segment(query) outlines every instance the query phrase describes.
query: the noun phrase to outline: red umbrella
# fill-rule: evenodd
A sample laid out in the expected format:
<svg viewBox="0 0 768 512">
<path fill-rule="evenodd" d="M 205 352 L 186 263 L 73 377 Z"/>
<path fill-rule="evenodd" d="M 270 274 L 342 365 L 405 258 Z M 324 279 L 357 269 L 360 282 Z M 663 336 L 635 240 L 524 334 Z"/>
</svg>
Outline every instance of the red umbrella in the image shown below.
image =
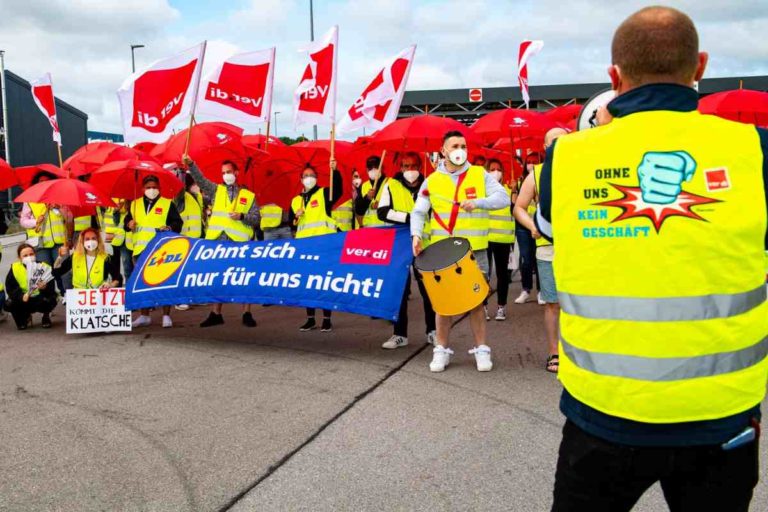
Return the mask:
<svg viewBox="0 0 768 512">
<path fill-rule="evenodd" d="M 22 203 L 33 203 L 52 204 L 79 208 L 90 209 L 100 206 L 113 207 L 115 206 L 110 197 L 93 185 L 76 179 L 68 178 L 61 178 L 35 184 L 15 198 L 13 202 Z"/>
<path fill-rule="evenodd" d="M 39 175 L 43 173 L 47 173 L 60 178 L 68 178 L 67 173 L 60 168 L 51 164 L 43 164 L 19 167 L 15 168 L 14 172 L 17 180 L 22 189 L 27 189 L 31 186 L 34 179 Z"/>
<path fill-rule="evenodd" d="M 4 160 L 0 158 L 0 190 L 4 190 L 14 186 L 18 184 L 18 181 L 10 165 Z"/>
<path fill-rule="evenodd" d="M 447 132 L 456 130 L 462 133 L 466 138 L 469 146 L 480 146 L 480 140 L 464 125 L 452 119 L 429 115 L 421 115 L 401 119 L 394 122 L 382 129 L 373 136 L 370 144 L 378 150 L 399 151 L 432 152 L 437 151 L 441 148 L 444 136 Z"/>
<path fill-rule="evenodd" d="M 698 110 L 703 114 L 710 114 L 731 120 L 755 125 L 768 128 L 768 93 L 745 89 L 738 89 L 711 94 L 699 100 Z"/>
<path fill-rule="evenodd" d="M 132 148 L 135 150 L 143 152 L 149 154 L 151 150 L 155 148 L 158 144 L 153 142 L 141 142 L 134 144 Z"/>
<path fill-rule="evenodd" d="M 159 181 L 160 194 L 164 197 L 172 199 L 184 188 L 184 184 L 171 172 L 166 170 L 155 160 L 148 157 L 144 159 L 136 158 L 129 160 L 110 162 L 101 167 L 91 175 L 90 183 L 107 193 L 109 197 L 121 198 L 131 200 L 141 197 L 143 193 L 143 179 L 148 176 L 155 176 Z"/>
<path fill-rule="evenodd" d="M 243 136 L 242 143 L 262 150 L 267 149 L 271 146 L 286 146 L 286 144 L 276 137 L 272 135 L 269 136 L 269 141 L 266 145 L 267 135 L 257 134 Z"/>
<path fill-rule="evenodd" d="M 543 113 L 548 118 L 557 123 L 566 124 L 573 120 L 577 119 L 582 109 L 582 105 L 572 103 L 571 104 L 555 107 Z"/>
<path fill-rule="evenodd" d="M 536 111 L 508 108 L 484 115 L 472 125 L 471 130 L 488 144 L 492 144 L 500 138 L 508 136 L 515 138 L 529 136 L 536 136 L 543 137 L 548 130 L 557 126 L 555 121 Z"/>
<path fill-rule="evenodd" d="M 246 151 L 242 142 L 242 129 L 228 123 L 220 122 L 207 122 L 197 124 L 192 127 L 189 139 L 189 155 L 196 164 L 207 177 L 212 180 L 221 180 L 221 165 L 223 161 L 229 160 L 237 164 L 240 169 L 244 168 L 247 160 Z M 165 163 L 173 163 L 180 167 L 186 149 L 189 130 L 185 129 L 169 138 L 164 146 L 161 161 Z M 155 147 L 150 155 L 156 156 L 159 147 Z"/>
<path fill-rule="evenodd" d="M 70 176 L 75 177 L 86 175 L 91 173 L 108 162 L 120 160 L 127 160 L 137 156 L 137 151 L 128 147 L 109 142 L 101 142 L 89 143 L 82 147 L 64 162 L 64 170 L 70 172 Z"/>
</svg>

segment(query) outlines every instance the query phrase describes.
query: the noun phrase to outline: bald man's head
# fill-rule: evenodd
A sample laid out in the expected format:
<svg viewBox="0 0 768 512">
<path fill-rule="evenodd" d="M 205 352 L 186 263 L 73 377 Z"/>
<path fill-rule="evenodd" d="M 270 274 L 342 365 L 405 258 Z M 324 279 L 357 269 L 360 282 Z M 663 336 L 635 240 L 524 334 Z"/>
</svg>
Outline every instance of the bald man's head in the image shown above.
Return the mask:
<svg viewBox="0 0 768 512">
<path fill-rule="evenodd" d="M 649 83 L 669 82 L 690 85 L 701 77 L 706 61 L 706 54 L 699 54 L 697 32 L 692 20 L 685 14 L 673 8 L 656 6 L 645 8 L 633 14 L 622 23 L 615 32 L 612 44 L 612 61 L 625 85 L 624 89 L 635 87 Z"/>
<path fill-rule="evenodd" d="M 568 133 L 568 131 L 562 128 L 557 127 L 553 128 L 546 132 L 544 139 L 544 147 L 549 148 L 555 140 L 559 137 Z"/>
</svg>

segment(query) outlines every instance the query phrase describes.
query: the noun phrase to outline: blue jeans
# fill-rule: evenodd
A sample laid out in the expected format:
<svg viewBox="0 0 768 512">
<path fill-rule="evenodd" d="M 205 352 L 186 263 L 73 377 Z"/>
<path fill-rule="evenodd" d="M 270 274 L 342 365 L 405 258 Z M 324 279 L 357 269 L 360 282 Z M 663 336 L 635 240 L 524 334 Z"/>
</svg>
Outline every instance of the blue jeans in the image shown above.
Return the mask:
<svg viewBox="0 0 768 512">
<path fill-rule="evenodd" d="M 283 239 L 291 239 L 293 238 L 290 226 L 285 226 L 269 229 L 264 230 L 264 241 Z"/>
<path fill-rule="evenodd" d="M 520 257 L 520 263 L 519 267 L 521 275 L 522 286 L 523 290 L 530 292 L 533 287 L 533 276 L 536 263 L 536 247 L 535 242 L 529 230 L 515 228 L 516 243 L 518 244 Z M 537 288 L 540 289 L 539 278 L 537 273 Z"/>
</svg>

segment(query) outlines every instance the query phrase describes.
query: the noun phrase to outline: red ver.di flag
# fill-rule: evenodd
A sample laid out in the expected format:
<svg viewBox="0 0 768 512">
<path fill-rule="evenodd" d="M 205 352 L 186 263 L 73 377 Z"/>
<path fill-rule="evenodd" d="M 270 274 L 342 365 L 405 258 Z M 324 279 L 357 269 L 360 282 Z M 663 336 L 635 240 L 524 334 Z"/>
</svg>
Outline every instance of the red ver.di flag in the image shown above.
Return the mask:
<svg viewBox="0 0 768 512">
<path fill-rule="evenodd" d="M 396 119 L 405 90 L 407 81 L 413 60 L 416 46 L 414 45 L 401 52 L 381 69 L 369 85 L 355 101 L 337 127 L 336 132 L 341 133 L 346 133 L 366 127 L 375 130 L 382 128 Z"/>
<path fill-rule="evenodd" d="M 542 50 L 544 43 L 540 40 L 526 40 L 521 43 L 519 48 L 518 69 L 518 79 L 520 86 L 522 96 L 527 109 L 530 101 L 529 93 L 528 74 L 528 61 L 534 56 Z"/>
<path fill-rule="evenodd" d="M 294 126 L 305 124 L 314 124 L 326 122 L 332 125 L 335 121 L 337 49 L 338 45 L 338 27 L 334 26 L 319 40 L 311 43 L 300 51 L 308 52 L 309 62 L 304 71 L 299 85 L 294 94 L 294 103 L 295 109 Z"/>
<path fill-rule="evenodd" d="M 55 103 L 55 99 L 52 87 L 52 81 L 50 73 L 46 73 L 44 76 L 31 82 L 31 87 L 33 98 L 37 106 L 50 122 L 53 132 L 53 140 L 61 147 L 61 136 L 57 119 Z"/>
<path fill-rule="evenodd" d="M 175 122 L 194 113 L 194 107 L 196 100 L 206 43 L 203 43 L 169 58 L 155 62 L 146 70 L 136 73 L 128 78 L 117 92 L 120 103 L 122 120 L 126 143 L 133 144 L 139 142 L 162 142 L 171 134 Z"/>
<path fill-rule="evenodd" d="M 198 98 L 197 112 L 223 119 L 237 125 L 261 123 L 268 121 L 270 116 L 274 73 L 275 47 L 267 50 L 238 54 L 228 58 L 210 75 L 203 79 Z"/>
</svg>

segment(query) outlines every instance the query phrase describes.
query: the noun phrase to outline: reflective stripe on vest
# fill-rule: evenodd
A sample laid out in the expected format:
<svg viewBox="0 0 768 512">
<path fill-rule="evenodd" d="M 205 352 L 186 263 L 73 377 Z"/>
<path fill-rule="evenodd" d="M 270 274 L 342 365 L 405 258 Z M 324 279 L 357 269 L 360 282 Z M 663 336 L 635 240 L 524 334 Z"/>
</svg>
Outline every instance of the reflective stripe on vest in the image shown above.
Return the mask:
<svg viewBox="0 0 768 512">
<path fill-rule="evenodd" d="M 91 217 L 89 216 L 74 217 L 74 231 L 79 232 L 91 227 Z"/>
<path fill-rule="evenodd" d="M 106 255 L 97 255 L 89 273 L 87 265 L 87 260 L 85 255 L 75 253 L 71 255 L 72 261 L 72 284 L 75 289 L 94 289 L 99 287 L 103 284 L 105 279 L 104 270 L 104 263 L 106 259 Z"/>
<path fill-rule="evenodd" d="M 184 209 L 179 212 L 183 222 L 182 228 L 180 234 L 192 238 L 200 238 L 202 235 L 202 205 L 197 197 L 188 192 L 185 192 L 184 201 Z"/>
<path fill-rule="evenodd" d="M 353 203 L 351 199 L 332 209 L 332 216 L 338 228 L 342 231 L 348 231 L 352 229 L 354 213 L 353 212 Z"/>
<path fill-rule="evenodd" d="M 279 227 L 282 222 L 283 212 L 282 208 L 275 204 L 268 204 L 260 207 L 260 227 L 262 230 L 275 228 Z"/>
<path fill-rule="evenodd" d="M 110 244 L 114 247 L 122 246 L 126 237 L 126 233 L 123 227 L 125 216 L 126 218 L 127 213 L 120 213 L 118 217 L 118 225 L 115 224 L 114 218 L 115 208 L 107 208 L 103 215 L 105 230 L 106 234 L 112 234 L 113 238 Z"/>
<path fill-rule="evenodd" d="M 336 225 L 332 218 L 329 218 L 326 213 L 324 193 L 322 188 L 319 188 L 310 198 L 306 206 L 303 203 L 303 197 L 300 195 L 293 198 L 291 206 L 294 214 L 300 209 L 304 209 L 304 213 L 299 217 L 296 234 L 296 238 L 302 238 L 335 233 L 337 232 Z"/>
<path fill-rule="evenodd" d="M 27 230 L 27 234 L 28 238 L 39 238 L 38 248 L 51 248 L 55 245 L 59 245 L 65 243 L 66 233 L 66 229 L 64 219 L 60 212 L 56 213 L 53 209 L 49 210 L 46 205 L 38 203 L 28 203 L 28 204 L 33 215 L 36 219 L 45 214 L 45 219 L 40 228 L 39 232 L 32 228 Z"/>
<path fill-rule="evenodd" d="M 132 202 L 131 207 L 132 217 L 136 224 L 132 238 L 134 247 L 133 252 L 134 256 L 140 255 L 155 235 L 157 229 L 167 225 L 167 217 L 172 204 L 170 199 L 159 197 L 148 213 L 145 212 L 144 198 L 140 198 Z"/>
<path fill-rule="evenodd" d="M 458 190 L 451 176 L 438 172 L 431 174 L 427 179 L 427 188 L 433 212 L 431 224 L 432 243 L 451 236 L 467 238 L 473 250 L 480 250 L 488 247 L 489 211 L 476 209 L 471 212 L 467 212 L 459 208 L 452 234 L 448 232 L 449 223 L 454 206 L 454 202 L 486 198 L 485 181 L 485 171 L 483 167 L 472 166 L 465 172 Z"/>
<path fill-rule="evenodd" d="M 534 166 L 534 184 L 536 193 L 536 197 L 538 197 L 538 185 L 540 178 L 541 171 L 543 167 L 542 163 Z M 540 238 L 534 240 L 537 247 L 546 246 L 552 245 L 552 242 L 543 237 L 538 237 Z M 535 216 L 536 210 L 538 208 L 534 208 L 534 210 L 531 216 Z"/>
<path fill-rule="evenodd" d="M 380 187 L 374 198 L 371 202 L 363 217 L 362 222 L 363 227 L 389 226 L 389 223 L 382 221 L 378 218 L 377 208 L 372 208 L 374 201 L 378 207 L 384 187 L 390 180 L 386 176 L 382 180 Z M 361 193 L 364 197 L 373 187 L 373 186 L 368 179 L 361 187 Z"/>
<path fill-rule="evenodd" d="M 242 242 L 253 239 L 253 229 L 241 220 L 234 220 L 229 217 L 229 213 L 240 213 L 244 216 L 250 211 L 256 196 L 245 188 L 240 188 L 233 201 L 230 201 L 226 185 L 218 185 L 206 236 L 208 240 L 218 239 L 223 232 L 233 241 Z"/>
<path fill-rule="evenodd" d="M 588 406 L 612 416 L 648 423 L 679 423 L 724 418 L 747 410 L 764 400 L 768 375 L 768 305 L 765 284 L 765 236 L 767 221 L 760 140 L 754 127 L 692 112 L 647 111 L 616 118 L 607 127 L 573 133 L 558 139 L 552 159 L 552 226 L 559 253 L 553 264 L 562 309 L 559 378 L 570 394 Z M 680 188 L 658 185 L 679 177 Z M 728 243 L 722 244 L 723 232 L 728 232 Z"/>
<path fill-rule="evenodd" d="M 488 235 L 489 242 L 510 244 L 515 241 L 515 222 L 509 205 L 501 209 L 490 211 L 488 216 L 489 220 L 489 228 Z M 504 184 L 505 191 L 511 201 L 511 189 Z"/>
</svg>

